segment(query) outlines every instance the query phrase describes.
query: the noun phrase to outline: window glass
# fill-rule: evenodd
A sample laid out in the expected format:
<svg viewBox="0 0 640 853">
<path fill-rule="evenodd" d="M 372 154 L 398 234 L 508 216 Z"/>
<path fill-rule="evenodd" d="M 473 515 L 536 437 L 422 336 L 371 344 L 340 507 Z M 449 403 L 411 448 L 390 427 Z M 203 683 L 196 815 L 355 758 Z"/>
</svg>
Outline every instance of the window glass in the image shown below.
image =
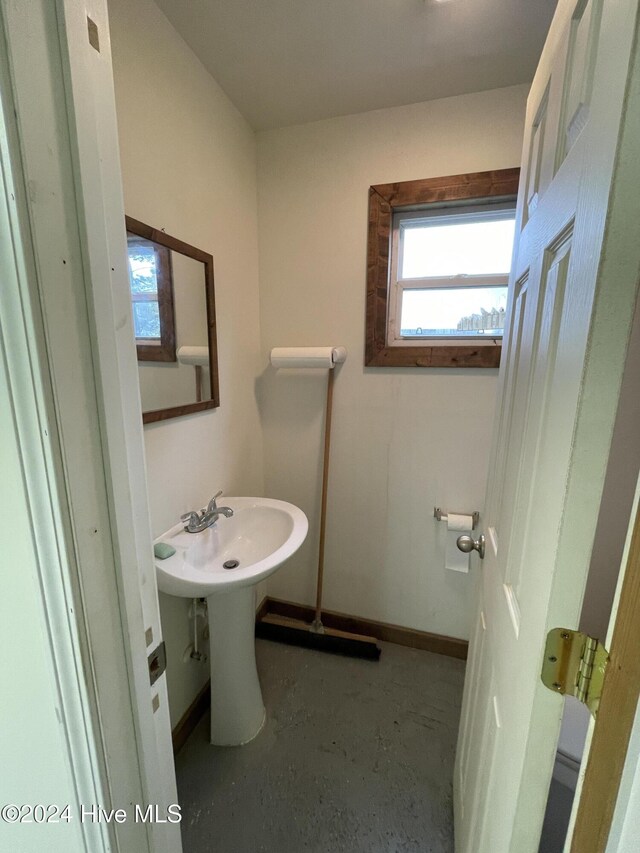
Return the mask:
<svg viewBox="0 0 640 853">
<path fill-rule="evenodd" d="M 448 288 L 433 288 L 404 290 L 402 299 L 401 322 L 401 336 L 406 337 L 453 336 L 459 337 L 502 336 L 507 298 L 507 287 L 458 287 Z"/>
<path fill-rule="evenodd" d="M 141 339 L 155 339 L 160 340 L 161 334 L 159 310 L 159 306 L 157 301 L 133 301 L 134 329 L 135 337 Z"/>
<path fill-rule="evenodd" d="M 153 244 L 137 240 L 129 242 L 128 251 L 135 337 L 142 339 L 161 339 L 160 318 L 158 300 L 158 273 L 156 263 L 156 254 Z"/>
<path fill-rule="evenodd" d="M 131 291 L 133 294 L 152 293 L 157 293 L 157 281 L 156 258 L 154 248 L 151 244 L 146 245 L 138 243 L 130 244 L 129 243 L 128 252 L 131 280 Z"/>
<path fill-rule="evenodd" d="M 471 218 L 470 222 L 460 218 L 438 217 L 406 220 L 401 223 L 400 279 L 473 275 L 508 274 L 510 266 L 515 226 L 515 216 L 511 211 L 508 216 L 501 215 L 488 218 Z"/>
</svg>

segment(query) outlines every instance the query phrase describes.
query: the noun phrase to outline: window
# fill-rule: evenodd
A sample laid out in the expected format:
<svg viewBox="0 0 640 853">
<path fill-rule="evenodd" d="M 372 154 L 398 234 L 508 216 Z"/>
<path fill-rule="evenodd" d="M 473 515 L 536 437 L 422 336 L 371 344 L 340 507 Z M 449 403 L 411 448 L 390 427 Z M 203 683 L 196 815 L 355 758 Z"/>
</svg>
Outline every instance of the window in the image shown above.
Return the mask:
<svg viewBox="0 0 640 853">
<path fill-rule="evenodd" d="M 514 203 L 503 205 L 466 208 L 455 210 L 438 208 L 413 212 L 397 212 L 393 218 L 391 287 L 387 343 L 392 344 L 411 345 L 424 338 L 442 338 L 448 340 L 490 339 L 497 340 L 503 334 L 508 280 L 515 225 Z"/>
<path fill-rule="evenodd" d="M 366 366 L 498 367 L 507 298 L 507 288 L 515 224 L 515 202 L 519 169 L 496 171 L 370 187 L 367 298 Z"/>
<path fill-rule="evenodd" d="M 138 360 L 172 362 L 176 362 L 175 324 L 171 256 L 169 249 L 129 231 L 127 235 L 130 282 L 135 337 L 137 346 Z"/>
</svg>

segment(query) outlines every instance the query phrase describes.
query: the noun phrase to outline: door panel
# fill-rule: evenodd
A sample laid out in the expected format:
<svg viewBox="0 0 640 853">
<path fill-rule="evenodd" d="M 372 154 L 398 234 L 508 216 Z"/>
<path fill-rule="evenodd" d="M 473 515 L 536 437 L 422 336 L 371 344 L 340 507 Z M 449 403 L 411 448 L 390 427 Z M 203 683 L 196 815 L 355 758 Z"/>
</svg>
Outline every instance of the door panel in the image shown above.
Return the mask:
<svg viewBox="0 0 640 853">
<path fill-rule="evenodd" d="M 495 506 L 491 506 L 491 514 L 493 518 L 499 515 L 499 507 L 503 498 L 504 468 L 507 462 L 506 450 L 509 445 L 509 437 L 512 433 L 513 401 L 518 386 L 521 381 L 520 373 L 523 351 L 526 342 L 525 323 L 528 308 L 530 311 L 529 286 L 529 270 L 515 283 L 512 316 L 509 326 L 509 347 L 512 357 L 507 364 L 504 385 L 503 404 L 499 428 L 498 452 L 494 468 L 494 481 L 493 499 Z"/>
<path fill-rule="evenodd" d="M 486 628 L 483 611 L 480 607 L 478 611 L 472 645 L 473 653 L 467 664 L 469 677 L 472 685 L 472 693 L 466 707 L 461 729 L 463 733 L 460 745 L 461 760 L 459 766 L 459 780 L 461 791 L 465 794 L 470 751 L 473 739 L 471 731 L 479 704 L 479 692 L 482 681 L 479 676 L 482 666 Z"/>
<path fill-rule="evenodd" d="M 531 128 L 529 145 L 530 151 L 528 160 L 526 184 L 527 188 L 526 203 L 526 211 L 527 217 L 531 216 L 537 207 L 539 196 L 543 190 L 542 182 L 543 170 L 543 156 L 546 146 L 547 124 L 549 100 L 549 83 L 543 95 Z"/>
<path fill-rule="evenodd" d="M 487 689 L 485 701 L 482 707 L 483 714 L 482 718 L 483 722 L 480 748 L 483 759 L 479 765 L 476 780 L 476 794 L 470 832 L 470 842 L 472 846 L 482 843 L 492 835 L 488 804 L 491 800 L 492 789 L 495 783 L 495 775 L 494 771 L 497 757 L 498 738 L 500 730 L 500 719 L 498 703 L 498 698 L 496 694 L 496 680 L 494 668 L 489 663 L 488 670 Z"/>
<path fill-rule="evenodd" d="M 601 21 L 602 0 L 580 0 L 571 19 L 568 49 L 567 75 L 565 83 L 565 96 L 560 127 L 561 133 L 559 141 L 557 162 L 559 166 L 586 124 L 591 96 Z"/>
<path fill-rule="evenodd" d="M 632 71 L 639 4 L 631 0 L 602 5 L 601 0 L 560 0 L 532 88 L 528 107 L 514 254 L 484 526 L 488 546 L 484 562 L 473 556 L 473 566 L 482 576 L 477 625 L 471 645 L 454 784 L 457 853 L 536 853 L 562 712 L 562 698 L 542 687 L 539 676 L 546 632 L 557 625 L 577 626 L 601 494 L 638 277 L 626 255 L 640 254 L 637 238 L 628 235 L 625 250 L 626 276 L 617 276 L 609 247 L 620 242 L 609 224 L 616 209 L 614 187 L 626 106 L 626 85 Z"/>
<path fill-rule="evenodd" d="M 495 800 L 498 793 L 496 789 L 499 784 L 499 777 L 495 770 L 497 758 L 497 748 L 501 725 L 499 702 L 495 690 L 496 686 L 494 678 L 490 683 L 490 706 L 484 754 L 487 758 L 485 765 L 485 788 L 481 789 L 481 795 L 479 799 L 479 811 L 481 818 L 478 834 L 480 848 L 493 851 L 497 842 L 494 822 L 491 820 L 490 803 Z"/>
<path fill-rule="evenodd" d="M 570 258 L 572 229 L 568 227 L 545 253 L 543 284 L 540 296 L 541 309 L 536 331 L 537 346 L 536 350 L 535 375 L 532 383 L 533 395 L 525 427 L 519 468 L 512 480 L 515 492 L 513 513 L 520 523 L 526 516 L 536 482 L 536 472 L 539 468 L 542 437 L 551 434 L 547 425 L 550 386 L 556 373 L 556 354 L 564 306 L 565 288 L 568 266 Z M 527 548 L 533 545 L 526 540 L 522 547 L 522 536 L 509 538 L 509 548 L 505 562 L 505 586 L 510 587 L 513 598 L 519 604 L 522 572 L 526 561 Z M 554 443 L 559 437 L 554 434 Z"/>
<path fill-rule="evenodd" d="M 487 744 L 486 735 L 489 725 L 489 705 L 492 683 L 492 675 L 489 662 L 491 657 L 486 647 L 486 620 L 483 610 L 479 609 L 475 639 L 476 644 L 471 662 L 471 671 L 475 676 L 471 683 L 472 692 L 466 710 L 466 732 L 464 766 L 460 764 L 460 781 L 461 809 L 465 817 L 464 829 L 467 837 L 471 838 L 476 829 L 480 813 L 480 796 L 486 785 L 484 762 L 477 760 L 480 754 L 484 755 Z"/>
<path fill-rule="evenodd" d="M 511 357 L 518 365 L 518 374 L 513 393 L 513 399 L 506 404 L 514 411 L 511 420 L 511 427 L 506 436 L 505 448 L 506 462 L 501 487 L 501 499 L 494 518 L 499 519 L 499 524 L 494 525 L 494 537 L 500 540 L 505 549 L 510 541 L 516 503 L 516 494 L 523 465 L 523 456 L 526 446 L 524 439 L 530 420 L 532 382 L 531 373 L 535 361 L 538 348 L 540 317 L 539 306 L 544 295 L 540 293 L 538 264 L 527 278 L 528 311 L 522 343 L 518 350 L 514 350 Z M 507 582 L 507 562 L 502 562 L 500 568 L 503 580 Z"/>
</svg>

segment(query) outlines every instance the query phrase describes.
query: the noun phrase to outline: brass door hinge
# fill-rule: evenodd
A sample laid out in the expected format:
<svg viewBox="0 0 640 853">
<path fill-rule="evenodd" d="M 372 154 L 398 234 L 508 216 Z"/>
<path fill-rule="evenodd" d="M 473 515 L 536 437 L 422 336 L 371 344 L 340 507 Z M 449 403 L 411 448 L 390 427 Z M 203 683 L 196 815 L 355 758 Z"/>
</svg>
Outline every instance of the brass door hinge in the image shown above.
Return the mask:
<svg viewBox="0 0 640 853">
<path fill-rule="evenodd" d="M 546 687 L 556 693 L 573 695 L 587 706 L 595 718 L 600 700 L 605 671 L 609 658 L 609 654 L 605 647 L 596 639 L 581 632 L 562 628 L 557 628 L 548 632 L 541 675 L 542 680 Z"/>
</svg>

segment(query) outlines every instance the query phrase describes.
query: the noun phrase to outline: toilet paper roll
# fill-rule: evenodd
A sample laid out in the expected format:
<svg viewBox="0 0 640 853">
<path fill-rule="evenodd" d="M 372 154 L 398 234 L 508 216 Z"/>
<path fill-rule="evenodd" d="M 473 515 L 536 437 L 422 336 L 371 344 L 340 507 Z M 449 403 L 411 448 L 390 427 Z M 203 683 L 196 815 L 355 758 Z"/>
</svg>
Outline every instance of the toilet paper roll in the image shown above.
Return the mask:
<svg viewBox="0 0 640 853">
<path fill-rule="evenodd" d="M 447 520 L 447 539 L 445 565 L 447 569 L 459 572 L 468 573 L 470 565 L 470 555 L 459 550 L 457 546 L 457 540 L 461 532 L 470 532 L 473 527 L 473 519 L 472 515 L 457 514 L 449 512 Z"/>
<path fill-rule="evenodd" d="M 466 514 L 458 514 L 449 512 L 447 518 L 447 526 L 448 530 L 457 531 L 464 531 L 466 532 L 472 530 L 473 526 L 473 516 Z"/>
<path fill-rule="evenodd" d="M 338 363 L 346 361 L 347 350 L 343 347 L 326 347 L 288 347 L 272 348 L 271 353 L 271 364 L 277 368 L 318 368 L 331 369 Z"/>
</svg>

